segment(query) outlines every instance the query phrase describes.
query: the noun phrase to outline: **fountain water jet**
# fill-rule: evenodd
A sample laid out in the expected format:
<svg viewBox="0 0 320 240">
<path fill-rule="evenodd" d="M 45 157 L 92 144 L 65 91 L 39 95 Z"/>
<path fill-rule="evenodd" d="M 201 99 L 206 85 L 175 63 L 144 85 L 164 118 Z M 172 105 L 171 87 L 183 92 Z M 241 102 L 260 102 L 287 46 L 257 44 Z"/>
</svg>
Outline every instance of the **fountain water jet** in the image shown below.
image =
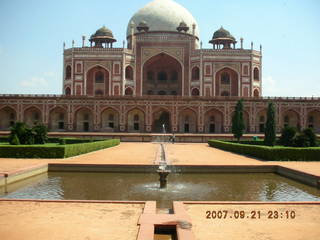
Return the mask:
<svg viewBox="0 0 320 240">
<path fill-rule="evenodd" d="M 167 169 L 167 163 L 165 151 L 164 145 L 165 143 L 165 136 L 164 134 L 163 140 L 163 143 L 160 144 L 161 150 L 159 165 L 157 172 L 159 174 L 160 188 L 166 188 L 167 184 L 167 177 L 171 171 Z M 163 133 L 165 134 L 166 133 L 165 129 L 165 125 L 163 123 Z"/>
</svg>

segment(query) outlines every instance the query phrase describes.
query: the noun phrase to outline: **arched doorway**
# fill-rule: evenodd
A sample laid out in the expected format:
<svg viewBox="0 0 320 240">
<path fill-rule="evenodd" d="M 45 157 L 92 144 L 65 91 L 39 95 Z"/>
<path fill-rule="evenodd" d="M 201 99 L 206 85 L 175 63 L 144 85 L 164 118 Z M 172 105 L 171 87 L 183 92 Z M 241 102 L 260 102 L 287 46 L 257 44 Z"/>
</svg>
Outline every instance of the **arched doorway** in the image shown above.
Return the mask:
<svg viewBox="0 0 320 240">
<path fill-rule="evenodd" d="M 96 95 L 101 95 L 99 96 L 108 95 L 109 93 L 109 71 L 106 69 L 100 66 L 96 66 L 92 68 L 87 72 L 87 76 L 86 94 L 91 96 Z"/>
<path fill-rule="evenodd" d="M 145 115 L 143 111 L 139 109 L 135 108 L 135 109 L 129 111 L 127 115 L 127 124 L 128 132 L 144 132 L 145 128 Z"/>
<path fill-rule="evenodd" d="M 111 108 L 108 108 L 103 111 L 101 115 L 101 127 L 102 131 L 107 132 L 115 132 L 119 131 L 119 113 L 115 110 Z"/>
<path fill-rule="evenodd" d="M 28 126 L 32 127 L 42 122 L 42 116 L 41 112 L 38 108 L 34 107 L 30 107 L 24 111 L 24 121 Z"/>
<path fill-rule="evenodd" d="M 171 132 L 171 127 L 170 114 L 167 110 L 161 109 L 160 109 L 153 114 L 153 120 L 152 131 L 158 133 L 163 133 L 163 124 L 166 132 Z"/>
<path fill-rule="evenodd" d="M 267 109 L 264 109 L 259 112 L 258 112 L 256 120 L 256 131 L 260 133 L 264 133 L 266 125 L 267 117 Z"/>
<path fill-rule="evenodd" d="M 287 110 L 289 111 L 284 112 L 283 117 L 283 127 L 289 127 L 287 126 L 298 128 L 296 129 L 300 129 L 300 121 L 298 113 L 292 110 Z"/>
<path fill-rule="evenodd" d="M 57 107 L 50 111 L 49 118 L 49 129 L 52 131 L 62 131 L 66 130 L 67 116 L 66 110 L 60 107 Z"/>
<path fill-rule="evenodd" d="M 151 91 L 158 90 L 153 94 L 166 93 L 164 95 L 170 95 L 174 93 L 174 95 L 182 95 L 182 68 L 180 63 L 174 58 L 165 53 L 161 53 L 151 58 L 144 64 L 143 69 L 143 95 L 147 95 Z"/>
<path fill-rule="evenodd" d="M 210 109 L 205 115 L 205 132 L 208 133 L 221 133 L 223 128 L 223 116 L 221 112 L 215 109 Z"/>
<path fill-rule="evenodd" d="M 216 77 L 215 86 L 216 96 L 239 96 L 239 89 L 238 76 L 237 72 L 227 67 L 220 70 L 216 73 Z"/>
<path fill-rule="evenodd" d="M 315 110 L 313 111 L 312 111 L 308 113 L 307 122 L 307 127 L 309 128 L 313 128 L 316 133 L 320 133 L 320 112 L 316 110 Z"/>
<path fill-rule="evenodd" d="M 179 132 L 184 133 L 195 133 L 197 128 L 197 119 L 196 114 L 193 110 L 189 109 L 185 109 L 179 113 Z"/>
<path fill-rule="evenodd" d="M 16 111 L 10 107 L 5 107 L 0 110 L 0 129 L 3 130 L 9 130 L 11 126 L 13 126 L 16 121 Z"/>
<path fill-rule="evenodd" d="M 79 131 L 88 132 L 93 130 L 93 118 L 91 110 L 90 110 L 86 108 L 81 108 L 76 112 L 75 117 L 76 121 L 75 122 L 75 127 L 76 131 Z"/>
</svg>

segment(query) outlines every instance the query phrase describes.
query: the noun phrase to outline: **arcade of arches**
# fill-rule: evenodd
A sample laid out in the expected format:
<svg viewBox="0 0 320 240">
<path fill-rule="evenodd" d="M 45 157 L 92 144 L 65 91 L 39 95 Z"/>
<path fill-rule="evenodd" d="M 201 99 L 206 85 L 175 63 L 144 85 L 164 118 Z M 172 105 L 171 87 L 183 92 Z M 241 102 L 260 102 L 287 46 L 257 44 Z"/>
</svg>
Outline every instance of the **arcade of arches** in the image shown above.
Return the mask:
<svg viewBox="0 0 320 240">
<path fill-rule="evenodd" d="M 67 107 L 57 106 L 49 111 L 45 123 L 51 131 L 75 131 L 84 132 L 89 131 L 112 132 L 155 132 L 162 133 L 164 124 L 166 132 L 194 133 L 221 133 L 230 132 L 231 128 L 231 117 L 226 118 L 222 109 L 214 108 L 210 108 L 203 112 L 203 117 L 200 118 L 196 109 L 190 108 L 180 108 L 176 111 L 165 107 L 156 107 L 150 113 L 141 108 L 134 108 L 122 113 L 119 108 L 107 107 L 96 113 L 90 107 L 80 107 L 76 109 L 70 114 Z M 33 126 L 39 123 L 43 123 L 44 116 L 38 107 L 32 106 L 25 108 L 21 114 L 17 114 L 16 108 L 5 106 L 0 109 L 0 130 L 9 130 L 12 125 L 17 121 L 21 121 L 26 122 L 28 126 Z M 320 111 L 316 110 L 312 110 L 308 111 L 304 122 L 298 112 L 292 109 L 289 109 L 284 111 L 278 119 L 277 124 L 279 132 L 284 126 L 290 126 L 303 129 L 308 127 L 313 128 L 315 132 L 320 133 Z M 256 113 L 254 117 L 249 115 L 249 111 L 244 111 L 244 115 L 246 132 L 257 133 L 264 133 L 267 116 L 267 109 L 261 109 Z"/>
</svg>

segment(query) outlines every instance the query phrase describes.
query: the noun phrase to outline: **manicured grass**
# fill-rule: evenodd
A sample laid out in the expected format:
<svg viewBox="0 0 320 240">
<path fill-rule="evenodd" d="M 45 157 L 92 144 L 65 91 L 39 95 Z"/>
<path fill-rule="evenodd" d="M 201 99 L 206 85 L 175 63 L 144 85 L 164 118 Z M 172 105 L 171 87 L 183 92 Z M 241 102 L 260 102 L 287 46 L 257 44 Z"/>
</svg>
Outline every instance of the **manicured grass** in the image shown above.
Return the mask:
<svg viewBox="0 0 320 240">
<path fill-rule="evenodd" d="M 215 140 L 209 140 L 208 143 L 211 147 L 213 147 L 232 152 L 250 156 L 259 158 L 264 160 L 275 161 L 320 161 L 320 147 L 314 147 L 302 148 L 292 147 L 274 146 L 276 147 L 262 146 L 245 144 L 230 142 L 221 141 Z"/>
<path fill-rule="evenodd" d="M 112 139 L 110 140 L 101 140 L 92 142 L 73 144 L 60 145 L 56 143 L 50 143 L 42 145 L 18 145 L 0 144 L 0 157 L 7 158 L 65 158 L 82 154 L 98 150 L 115 146 L 120 143 L 120 139 Z"/>
</svg>

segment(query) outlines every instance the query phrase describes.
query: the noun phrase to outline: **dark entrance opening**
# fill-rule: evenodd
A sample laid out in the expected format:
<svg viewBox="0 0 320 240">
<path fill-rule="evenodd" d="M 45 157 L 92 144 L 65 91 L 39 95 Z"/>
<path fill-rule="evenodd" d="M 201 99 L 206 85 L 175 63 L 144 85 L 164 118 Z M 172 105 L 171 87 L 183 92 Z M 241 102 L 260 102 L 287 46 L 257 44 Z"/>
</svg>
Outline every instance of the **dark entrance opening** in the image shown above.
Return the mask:
<svg viewBox="0 0 320 240">
<path fill-rule="evenodd" d="M 159 133 L 163 133 L 163 125 L 164 123 L 166 132 L 171 132 L 170 115 L 168 112 L 162 111 L 160 112 L 156 112 L 158 113 L 154 114 L 153 131 L 154 132 Z"/>
<path fill-rule="evenodd" d="M 64 129 L 64 122 L 59 122 L 58 127 L 61 131 L 62 130 Z"/>
<path fill-rule="evenodd" d="M 260 124 L 259 127 L 259 132 L 262 133 L 264 132 L 265 126 L 264 124 Z"/>
<path fill-rule="evenodd" d="M 88 122 L 84 122 L 83 124 L 83 128 L 85 132 L 88 132 L 89 130 L 89 123 Z"/>
<path fill-rule="evenodd" d="M 215 133 L 215 124 L 210 124 L 209 129 L 210 134 L 211 133 Z"/>
<path fill-rule="evenodd" d="M 184 131 L 185 133 L 189 133 L 189 124 L 187 123 L 185 124 L 184 125 Z"/>
<path fill-rule="evenodd" d="M 134 129 L 135 131 L 139 131 L 139 123 L 134 123 Z"/>
</svg>

